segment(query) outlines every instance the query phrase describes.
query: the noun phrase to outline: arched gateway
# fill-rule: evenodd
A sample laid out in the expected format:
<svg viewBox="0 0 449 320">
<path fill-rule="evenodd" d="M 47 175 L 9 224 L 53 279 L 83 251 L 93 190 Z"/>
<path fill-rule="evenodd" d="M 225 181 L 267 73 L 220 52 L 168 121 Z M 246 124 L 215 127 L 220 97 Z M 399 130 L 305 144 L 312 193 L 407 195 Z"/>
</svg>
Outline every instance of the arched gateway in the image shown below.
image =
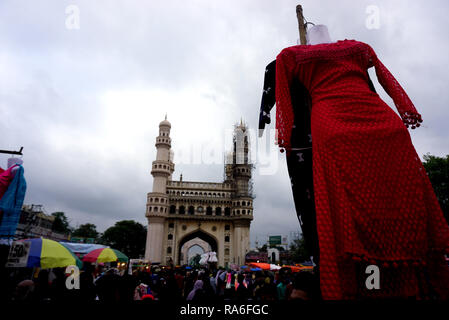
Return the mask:
<svg viewBox="0 0 449 320">
<path fill-rule="evenodd" d="M 218 243 L 216 238 L 200 229 L 195 230 L 195 231 L 183 236 L 177 245 L 178 250 L 177 255 L 178 253 L 178 258 L 179 264 L 184 264 L 181 262 L 187 263 L 186 254 L 188 250 L 193 246 L 198 246 L 202 248 L 204 252 L 213 251 L 218 252 Z"/>
<path fill-rule="evenodd" d="M 206 243 L 210 246 L 211 250 L 217 252 L 218 266 L 224 266 L 231 264 L 244 264 L 245 256 L 249 249 L 249 232 L 250 224 L 253 218 L 253 202 L 251 176 L 253 166 L 248 162 L 249 142 L 247 129 L 243 122 L 235 127 L 233 152 L 227 156 L 225 167 L 225 181 L 220 183 L 183 181 L 181 176 L 179 181 L 172 181 L 172 174 L 174 170 L 173 155 L 170 135 L 171 125 L 166 119 L 159 124 L 159 135 L 156 139 L 157 156 L 152 165 L 151 173 L 154 177 L 153 186 L 153 192 L 147 194 L 146 216 L 148 220 L 148 229 L 145 258 L 150 261 L 165 264 L 172 260 L 175 265 L 183 264 L 183 246 L 191 242 Z M 204 249 L 205 245 L 199 245 Z"/>
</svg>

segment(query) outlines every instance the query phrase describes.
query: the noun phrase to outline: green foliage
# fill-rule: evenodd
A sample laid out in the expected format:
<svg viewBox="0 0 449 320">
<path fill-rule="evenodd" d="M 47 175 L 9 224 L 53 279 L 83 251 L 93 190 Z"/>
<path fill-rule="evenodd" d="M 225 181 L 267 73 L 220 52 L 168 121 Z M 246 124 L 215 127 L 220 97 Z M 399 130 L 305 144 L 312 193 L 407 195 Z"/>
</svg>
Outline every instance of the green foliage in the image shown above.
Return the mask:
<svg viewBox="0 0 449 320">
<path fill-rule="evenodd" d="M 446 219 L 449 223 L 449 155 L 446 155 L 446 157 L 439 157 L 431 155 L 428 153 L 423 156 L 424 160 L 423 164 L 425 168 L 439 202 L 440 205 Z"/>
<path fill-rule="evenodd" d="M 96 226 L 94 224 L 86 223 L 88 224 L 83 224 L 81 225 L 72 233 L 72 237 L 95 238 L 97 238 L 99 234 L 96 230 Z"/>
<path fill-rule="evenodd" d="M 190 265 L 196 268 L 200 266 L 199 263 L 200 259 L 201 261 L 201 256 L 200 254 L 196 254 L 195 256 L 190 259 L 189 265 Z"/>
<path fill-rule="evenodd" d="M 303 237 L 293 240 L 293 242 L 290 246 L 290 253 L 292 260 L 296 263 L 304 262 L 309 260 L 310 256 L 307 249 L 305 245 L 305 242 Z"/>
<path fill-rule="evenodd" d="M 101 239 L 102 243 L 109 246 L 122 252 L 130 258 L 138 258 L 143 257 L 145 252 L 146 236 L 147 232 L 145 227 L 141 224 L 132 220 L 124 220 L 118 222 L 112 227 L 108 228 L 103 234 Z"/>
<path fill-rule="evenodd" d="M 72 231 L 67 217 L 66 216 L 64 212 L 53 212 L 51 215 L 56 218 L 53 220 L 52 231 L 59 233 L 66 234 L 70 233 Z"/>
</svg>

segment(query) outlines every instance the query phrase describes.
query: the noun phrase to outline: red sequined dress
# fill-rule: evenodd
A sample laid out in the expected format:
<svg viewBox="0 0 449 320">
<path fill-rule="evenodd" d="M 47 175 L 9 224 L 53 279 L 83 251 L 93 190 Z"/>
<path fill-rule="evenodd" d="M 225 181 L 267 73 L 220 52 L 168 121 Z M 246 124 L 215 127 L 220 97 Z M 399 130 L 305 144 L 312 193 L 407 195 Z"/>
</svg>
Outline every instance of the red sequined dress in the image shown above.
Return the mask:
<svg viewBox="0 0 449 320">
<path fill-rule="evenodd" d="M 277 56 L 276 71 L 276 126 L 278 130 L 278 145 L 290 153 L 290 140 L 294 117 L 291 101 L 290 84 L 295 76 L 310 92 L 312 103 L 311 123 L 313 146 L 313 177 L 320 256 L 320 285 L 324 299 L 350 299 L 362 297 L 428 297 L 449 298 L 449 268 L 446 263 L 444 254 L 449 252 L 449 229 L 425 170 L 414 148 L 407 128 L 420 126 L 421 118 L 404 90 L 377 57 L 373 49 L 365 43 L 353 40 L 341 40 L 335 43 L 293 46 L 285 49 Z M 380 97 L 369 88 L 366 69 L 374 66 L 380 83 L 393 100 L 400 116 L 395 113 Z M 379 290 L 374 279 L 375 274 L 380 274 Z M 369 265 L 377 266 L 379 272 L 367 269 Z"/>
</svg>

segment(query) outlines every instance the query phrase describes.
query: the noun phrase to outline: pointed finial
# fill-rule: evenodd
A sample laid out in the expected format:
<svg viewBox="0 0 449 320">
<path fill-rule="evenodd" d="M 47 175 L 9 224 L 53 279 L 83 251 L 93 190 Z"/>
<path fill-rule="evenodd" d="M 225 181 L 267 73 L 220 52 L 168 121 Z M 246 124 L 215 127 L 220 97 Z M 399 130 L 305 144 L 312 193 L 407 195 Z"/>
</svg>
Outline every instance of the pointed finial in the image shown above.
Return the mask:
<svg viewBox="0 0 449 320">
<path fill-rule="evenodd" d="M 165 120 L 167 120 L 167 112 L 165 115 Z"/>
</svg>

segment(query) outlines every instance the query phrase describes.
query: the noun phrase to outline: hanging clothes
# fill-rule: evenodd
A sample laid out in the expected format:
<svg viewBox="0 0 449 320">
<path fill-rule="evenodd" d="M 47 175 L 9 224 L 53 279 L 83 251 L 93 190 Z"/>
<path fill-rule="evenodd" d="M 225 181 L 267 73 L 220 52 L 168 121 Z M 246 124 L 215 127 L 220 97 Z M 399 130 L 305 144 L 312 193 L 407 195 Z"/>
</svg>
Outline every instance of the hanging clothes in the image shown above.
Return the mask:
<svg viewBox="0 0 449 320">
<path fill-rule="evenodd" d="M 312 157 L 311 112 L 312 103 L 309 92 L 304 85 L 300 82 L 298 78 L 293 78 L 290 84 L 291 100 L 294 116 L 294 122 L 292 127 L 291 140 L 292 151 L 287 154 L 286 159 L 296 211 L 308 253 L 313 256 L 315 264 L 319 264 L 319 250 L 316 220 L 313 180 Z M 259 118 L 259 130 L 264 130 L 266 124 L 271 123 L 270 113 L 275 103 L 276 79 L 276 59 L 267 65 L 265 69 L 264 83 Z M 366 72 L 367 79 L 370 90 L 376 91 L 367 71 Z"/>
<path fill-rule="evenodd" d="M 310 121 L 310 98 L 307 90 L 296 78 L 290 84 L 292 105 L 294 105 L 294 124 L 292 128 L 292 147 L 295 151 L 287 155 L 287 165 L 291 183 L 293 196 L 296 210 L 303 236 L 308 252 L 314 259 L 317 263 L 319 254 L 318 245 L 318 240 L 316 228 L 315 209 L 313 194 L 312 163 L 312 147 Z M 270 113 L 275 103 L 276 73 L 276 59 L 268 64 L 265 70 L 264 84 L 259 119 L 259 129 L 263 130 L 266 124 L 271 123 Z"/>
<path fill-rule="evenodd" d="M 441 298 L 449 298 L 449 268 L 445 261 L 444 254 L 449 252 L 449 229 L 424 168 L 415 150 L 406 126 L 418 127 L 422 120 L 405 91 L 377 57 L 373 49 L 367 44 L 353 40 L 341 40 L 335 43 L 312 45 L 302 45 L 286 48 L 276 58 L 276 124 L 279 146 L 287 151 L 290 156 L 294 152 L 292 134 L 295 119 L 290 88 L 293 79 L 298 79 L 307 89 L 310 94 L 312 103 L 311 126 L 313 141 L 313 179 L 317 227 L 320 256 L 320 284 L 323 299 L 348 299 L 360 297 L 420 297 L 426 289 L 433 290 Z M 366 70 L 374 66 L 380 83 L 393 100 L 398 110 L 400 117 L 369 88 Z M 367 290 L 365 283 L 367 276 L 365 272 L 368 265 L 377 265 L 380 269 L 380 290 Z"/>
<path fill-rule="evenodd" d="M 19 164 L 19 168 L 16 172 L 13 179 L 9 184 L 6 191 L 1 197 L 0 202 L 0 238 L 10 238 L 15 234 L 21 211 L 26 191 L 26 182 L 24 176 L 24 168 Z M 5 171 L 5 172 L 9 171 L 9 175 L 14 166 Z"/>
<path fill-rule="evenodd" d="M 1 168 L 0 169 L 0 199 L 1 199 L 14 177 L 12 170 L 14 166 L 12 166 L 5 170 Z"/>
</svg>

